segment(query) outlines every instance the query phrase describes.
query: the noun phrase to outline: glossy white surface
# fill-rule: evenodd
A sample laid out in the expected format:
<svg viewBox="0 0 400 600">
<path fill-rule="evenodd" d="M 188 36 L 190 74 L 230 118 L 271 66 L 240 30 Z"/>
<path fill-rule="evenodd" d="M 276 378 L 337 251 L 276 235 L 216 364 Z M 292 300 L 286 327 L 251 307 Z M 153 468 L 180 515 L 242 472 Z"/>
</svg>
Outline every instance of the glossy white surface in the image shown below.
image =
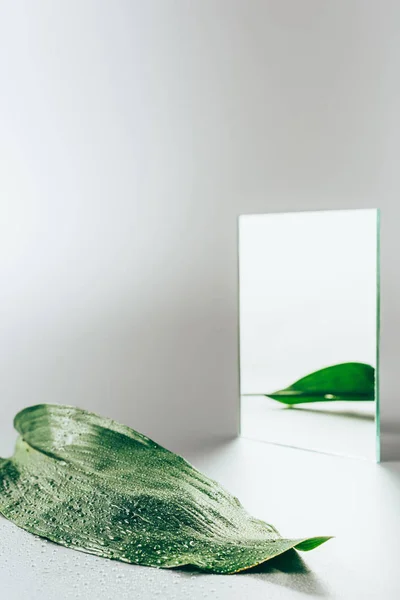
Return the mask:
<svg viewBox="0 0 400 600">
<path fill-rule="evenodd" d="M 240 439 L 209 448 L 174 448 L 237 496 L 251 513 L 274 524 L 286 535 L 331 534 L 337 537 L 314 551 L 293 556 L 290 562 L 280 559 L 254 571 L 231 576 L 217 576 L 188 571 L 168 571 L 132 566 L 90 556 L 51 544 L 20 530 L 4 519 L 0 519 L 0 569 L 1 597 L 10 600 L 63 600 L 78 598 L 84 600 L 151 600 L 158 598 L 165 600 L 244 600 L 297 600 L 308 597 L 338 600 L 398 600 L 400 596 L 400 579 L 398 569 L 398 540 L 400 532 L 400 463 L 381 465 L 276 446 Z M 0 455 L 12 444 L 2 438 Z"/>
<path fill-rule="evenodd" d="M 325 367 L 346 362 L 362 362 L 376 368 L 377 334 L 377 210 L 333 210 L 241 216 L 239 222 L 241 394 L 267 393 L 284 388 L 303 377 Z"/>
<path fill-rule="evenodd" d="M 375 403 L 366 401 L 345 401 L 305 403 L 294 406 L 287 406 L 277 401 L 261 395 L 241 396 L 241 433 L 243 437 L 293 447 L 376 461 L 376 440 Z"/>
</svg>

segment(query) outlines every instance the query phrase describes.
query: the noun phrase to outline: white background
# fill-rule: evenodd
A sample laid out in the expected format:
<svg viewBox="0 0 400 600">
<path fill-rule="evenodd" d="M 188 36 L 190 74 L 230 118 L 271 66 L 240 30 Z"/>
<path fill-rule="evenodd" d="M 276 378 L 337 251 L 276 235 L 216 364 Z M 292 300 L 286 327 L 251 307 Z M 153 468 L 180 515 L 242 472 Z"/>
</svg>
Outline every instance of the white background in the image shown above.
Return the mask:
<svg viewBox="0 0 400 600">
<path fill-rule="evenodd" d="M 12 418 L 21 407 L 38 402 L 68 402 L 112 416 L 173 447 L 177 438 L 235 436 L 239 428 L 237 218 L 240 214 L 347 208 L 382 207 L 382 286 L 381 411 L 386 459 L 393 455 L 400 425 L 400 404 L 398 394 L 400 280 L 399 276 L 400 112 L 400 4 L 395 0 L 264 0 L 84 0 L 6 0 L 0 3 L 0 394 L 3 432 L 12 435 Z"/>
<path fill-rule="evenodd" d="M 272 392 L 287 387 L 300 378 L 324 367 L 345 362 L 365 362 L 375 367 L 376 358 L 377 234 L 377 213 L 373 210 L 328 211 L 285 214 L 241 216 L 239 220 L 240 252 L 240 321 L 241 389 L 243 394 Z"/>
</svg>

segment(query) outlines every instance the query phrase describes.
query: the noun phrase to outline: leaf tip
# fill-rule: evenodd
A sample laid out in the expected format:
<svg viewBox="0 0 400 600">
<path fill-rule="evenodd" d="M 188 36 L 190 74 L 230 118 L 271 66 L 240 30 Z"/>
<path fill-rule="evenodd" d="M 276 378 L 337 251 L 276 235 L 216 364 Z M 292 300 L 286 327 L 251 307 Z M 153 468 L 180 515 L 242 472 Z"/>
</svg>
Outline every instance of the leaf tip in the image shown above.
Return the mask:
<svg viewBox="0 0 400 600">
<path fill-rule="evenodd" d="M 317 537 L 309 538 L 305 540 L 298 543 L 295 547 L 296 550 L 303 551 L 309 551 L 321 545 L 327 541 L 334 538 L 336 536 L 321 536 Z"/>
</svg>

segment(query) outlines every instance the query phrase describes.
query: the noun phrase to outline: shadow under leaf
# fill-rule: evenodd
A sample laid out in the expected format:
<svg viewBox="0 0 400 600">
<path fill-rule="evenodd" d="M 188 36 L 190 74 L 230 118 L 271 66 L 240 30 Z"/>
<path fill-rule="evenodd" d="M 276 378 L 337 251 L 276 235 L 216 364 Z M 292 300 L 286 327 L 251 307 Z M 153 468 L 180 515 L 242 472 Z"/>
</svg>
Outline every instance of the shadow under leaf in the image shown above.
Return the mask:
<svg viewBox="0 0 400 600">
<path fill-rule="evenodd" d="M 305 408 L 301 408 L 291 405 L 293 406 L 287 406 L 282 410 L 300 411 L 304 413 L 310 413 L 315 414 L 326 415 L 336 417 L 360 420 L 373 421 L 375 420 L 375 415 L 353 411 L 334 411 L 319 409 Z"/>
<path fill-rule="evenodd" d="M 263 581 L 291 589 L 298 592 L 318 597 L 329 597 L 329 594 L 323 585 L 295 550 L 290 550 L 282 554 L 266 561 L 257 566 L 226 577 L 255 577 Z M 190 566 L 182 566 L 173 570 L 180 572 L 184 576 L 206 576 L 211 574 Z"/>
<path fill-rule="evenodd" d="M 314 596 L 327 597 L 329 595 L 324 587 L 315 574 L 309 569 L 307 565 L 298 553 L 294 550 L 290 550 L 259 565 L 248 570 L 247 573 L 260 579 L 292 589 L 299 592 Z M 238 574 L 241 575 L 246 574 L 243 572 Z"/>
</svg>

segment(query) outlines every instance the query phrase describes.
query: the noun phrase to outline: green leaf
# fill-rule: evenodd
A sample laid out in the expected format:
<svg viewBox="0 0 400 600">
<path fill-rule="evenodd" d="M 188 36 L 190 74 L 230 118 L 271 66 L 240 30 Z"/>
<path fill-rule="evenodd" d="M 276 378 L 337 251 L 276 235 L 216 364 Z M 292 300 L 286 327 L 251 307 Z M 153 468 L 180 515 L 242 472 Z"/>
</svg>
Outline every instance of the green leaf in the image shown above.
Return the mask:
<svg viewBox="0 0 400 600">
<path fill-rule="evenodd" d="M 65 546 L 104 557 L 142 565 L 167 568 L 188 565 L 217 573 L 232 573 L 250 568 L 292 548 L 308 550 L 326 541 L 328 537 L 293 539 L 282 538 L 274 527 L 247 514 L 237 499 L 224 490 L 219 484 L 200 473 L 181 457 L 165 449 L 138 432 L 113 421 L 73 407 L 58 405 L 37 405 L 24 410 L 15 417 L 14 425 L 20 434 L 13 458 L 0 460 L 0 512 L 21 528 Z"/>
<path fill-rule="evenodd" d="M 265 395 L 286 404 L 291 405 L 301 403 L 342 400 L 360 401 L 374 400 L 375 374 L 374 368 L 368 364 L 353 362 L 349 362 L 328 367 L 317 371 L 297 381 L 287 388 Z"/>
</svg>

